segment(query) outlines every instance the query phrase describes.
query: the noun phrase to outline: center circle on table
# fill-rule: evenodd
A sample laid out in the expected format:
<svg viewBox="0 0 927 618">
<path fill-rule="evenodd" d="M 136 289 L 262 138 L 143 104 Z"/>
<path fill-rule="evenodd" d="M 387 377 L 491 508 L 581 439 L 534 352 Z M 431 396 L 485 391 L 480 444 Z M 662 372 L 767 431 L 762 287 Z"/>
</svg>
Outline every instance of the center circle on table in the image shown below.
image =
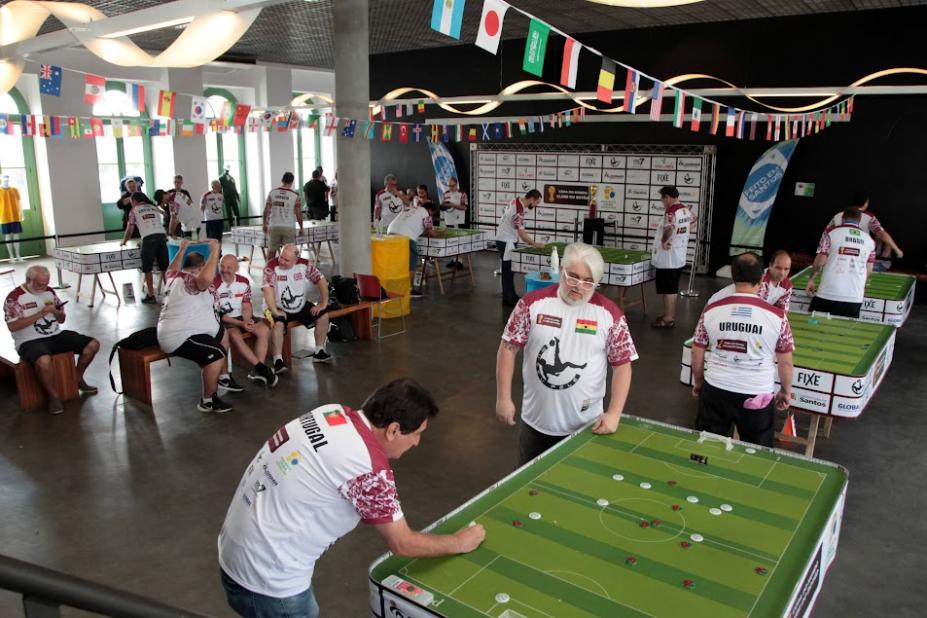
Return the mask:
<svg viewBox="0 0 927 618">
<path fill-rule="evenodd" d="M 626 498 L 617 500 L 611 500 L 609 505 L 602 507 L 599 512 L 598 519 L 603 528 L 616 537 L 634 541 L 658 543 L 672 540 L 685 532 L 686 521 L 682 512 L 672 510 L 671 505 L 656 499 L 644 498 Z M 649 524 L 654 520 L 660 520 L 660 526 L 641 527 L 640 523 L 645 520 Z M 632 520 L 624 514 L 631 511 L 641 514 L 640 518 Z"/>
</svg>

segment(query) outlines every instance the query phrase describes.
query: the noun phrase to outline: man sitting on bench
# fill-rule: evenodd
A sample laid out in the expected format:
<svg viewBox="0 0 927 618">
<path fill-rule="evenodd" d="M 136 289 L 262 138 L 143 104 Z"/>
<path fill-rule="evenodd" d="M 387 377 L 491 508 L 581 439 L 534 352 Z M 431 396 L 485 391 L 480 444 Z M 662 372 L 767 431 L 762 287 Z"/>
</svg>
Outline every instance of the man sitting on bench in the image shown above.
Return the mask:
<svg viewBox="0 0 927 618">
<path fill-rule="evenodd" d="M 4 304 L 5 319 L 20 357 L 34 365 L 38 377 L 48 396 L 48 413 L 61 414 L 64 409 L 55 385 L 52 355 L 69 352 L 79 355 L 76 372 L 80 393 L 95 394 L 99 391 L 84 380 L 85 371 L 99 350 L 100 344 L 96 339 L 68 330 L 59 329 L 66 317 L 63 304 L 53 290 L 48 287 L 50 275 L 46 266 L 34 265 L 27 269 L 25 283 L 12 291 L 7 297 Z"/>
<path fill-rule="evenodd" d="M 225 366 L 228 337 L 223 326 L 219 323 L 214 309 L 215 291 L 213 287 L 220 248 L 218 241 L 209 238 L 209 255 L 207 260 L 197 251 L 185 256 L 188 240 L 182 240 L 178 252 L 169 266 L 166 274 L 167 290 L 157 327 L 158 340 L 162 351 L 196 362 L 202 369 L 202 398 L 198 406 L 199 411 L 225 413 L 233 408 L 218 397 L 218 379 Z"/>
<path fill-rule="evenodd" d="M 238 274 L 238 261 L 235 255 L 225 254 L 220 261 L 220 272 L 213 284 L 216 290 L 218 312 L 221 317 L 221 323 L 227 330 L 231 343 L 243 358 L 254 367 L 247 377 L 252 380 L 262 382 L 272 388 L 276 385 L 279 378 L 263 361 L 267 356 L 270 334 L 269 326 L 262 320 L 254 321 L 251 297 L 252 293 L 250 279 Z M 234 380 L 230 374 L 225 374 L 219 377 L 219 387 L 235 392 L 243 390 Z M 243 333 L 251 333 L 256 341 L 253 350 L 244 339 Z"/>
<path fill-rule="evenodd" d="M 330 322 L 324 312 L 328 305 L 328 285 L 326 279 L 317 268 L 299 255 L 297 247 L 293 244 L 285 244 L 281 250 L 279 257 L 270 260 L 265 267 L 262 289 L 267 310 L 271 313 L 273 324 L 272 348 L 274 357 L 274 371 L 279 374 L 288 370 L 282 358 L 282 349 L 285 330 L 289 321 L 298 321 L 308 328 L 315 325 L 315 335 L 316 351 L 311 358 L 314 363 L 322 363 L 331 362 L 332 356 L 325 351 L 325 343 Z M 318 285 L 320 293 L 320 304 L 314 305 L 307 298 L 310 283 Z"/>
</svg>

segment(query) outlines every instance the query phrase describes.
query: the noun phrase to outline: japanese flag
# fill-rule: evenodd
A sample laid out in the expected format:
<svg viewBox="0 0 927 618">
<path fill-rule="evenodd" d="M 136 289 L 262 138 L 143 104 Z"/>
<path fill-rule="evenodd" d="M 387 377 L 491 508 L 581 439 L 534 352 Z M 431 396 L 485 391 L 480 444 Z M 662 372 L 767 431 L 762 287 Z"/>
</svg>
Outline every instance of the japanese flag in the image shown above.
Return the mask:
<svg viewBox="0 0 927 618">
<path fill-rule="evenodd" d="M 476 41 L 477 46 L 486 50 L 493 54 L 497 54 L 498 48 L 501 38 L 504 16 L 509 7 L 507 3 L 501 0 L 484 0 L 481 20 L 478 35 Z"/>
</svg>

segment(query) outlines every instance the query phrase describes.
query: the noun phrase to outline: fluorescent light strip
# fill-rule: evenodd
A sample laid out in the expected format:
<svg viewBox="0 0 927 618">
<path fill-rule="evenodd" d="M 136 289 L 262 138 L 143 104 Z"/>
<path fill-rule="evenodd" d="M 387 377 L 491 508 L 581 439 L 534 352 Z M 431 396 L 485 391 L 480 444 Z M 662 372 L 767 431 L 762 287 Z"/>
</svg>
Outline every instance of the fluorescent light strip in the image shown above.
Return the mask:
<svg viewBox="0 0 927 618">
<path fill-rule="evenodd" d="M 187 24 L 193 21 L 194 16 L 187 16 L 174 19 L 141 26 L 103 35 L 99 38 L 106 38 L 111 39 L 166 28 L 183 24 Z"/>
</svg>

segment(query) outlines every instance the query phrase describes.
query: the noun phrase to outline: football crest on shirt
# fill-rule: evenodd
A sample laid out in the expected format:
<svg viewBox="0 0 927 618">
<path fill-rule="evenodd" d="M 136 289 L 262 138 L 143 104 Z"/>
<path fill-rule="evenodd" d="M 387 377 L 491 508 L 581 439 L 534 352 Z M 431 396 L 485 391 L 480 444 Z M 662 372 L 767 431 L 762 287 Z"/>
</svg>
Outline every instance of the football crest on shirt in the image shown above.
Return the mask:
<svg viewBox="0 0 927 618">
<path fill-rule="evenodd" d="M 562 324 L 562 320 L 560 317 L 543 314 L 539 314 L 537 318 L 537 325 L 548 326 L 555 328 L 561 328 Z"/>
<path fill-rule="evenodd" d="M 562 360 L 560 356 L 560 341 L 559 337 L 554 337 L 540 349 L 535 362 L 538 377 L 545 386 L 554 390 L 563 390 L 571 387 L 577 383 L 581 376 L 580 371 L 586 367 L 588 363 L 578 364 Z M 576 372 L 563 375 L 568 369 L 578 370 Z"/>
<path fill-rule="evenodd" d="M 295 295 L 287 285 L 281 294 L 281 303 L 282 307 L 285 311 L 290 312 L 299 308 L 299 300 L 303 298 L 304 295 Z"/>
</svg>

